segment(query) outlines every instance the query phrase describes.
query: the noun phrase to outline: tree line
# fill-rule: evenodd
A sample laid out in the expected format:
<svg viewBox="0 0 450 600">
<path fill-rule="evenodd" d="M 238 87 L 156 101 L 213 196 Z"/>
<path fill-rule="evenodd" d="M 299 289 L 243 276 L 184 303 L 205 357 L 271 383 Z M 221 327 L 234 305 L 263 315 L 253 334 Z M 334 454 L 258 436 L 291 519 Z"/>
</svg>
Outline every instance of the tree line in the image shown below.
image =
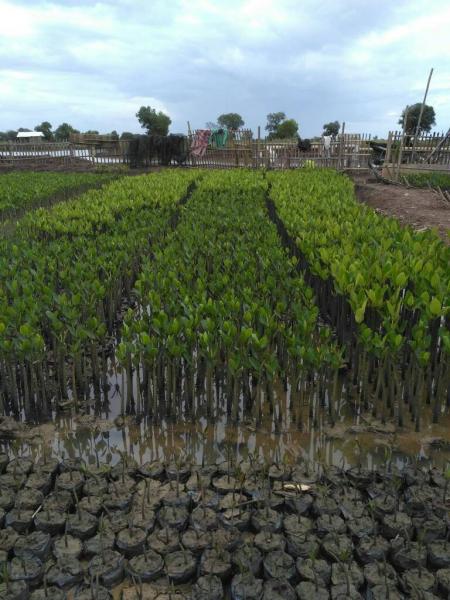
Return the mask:
<svg viewBox="0 0 450 600">
<path fill-rule="evenodd" d="M 44 121 L 40 124 L 35 126 L 34 131 L 39 132 L 43 133 L 43 138 L 47 141 L 63 141 L 68 140 L 71 133 L 81 133 L 80 130 L 77 129 L 68 123 L 64 122 L 54 129 L 50 122 Z M 14 141 L 17 137 L 17 132 L 28 132 L 33 131 L 32 129 L 20 127 L 17 129 L 13 129 L 5 131 L 0 131 L 0 141 Z M 129 139 L 133 138 L 135 134 L 128 132 L 123 132 L 120 136 L 117 131 L 114 130 L 108 134 L 113 140 L 125 139 Z M 99 130 L 87 130 L 82 133 L 87 134 L 99 134 Z"/>
<path fill-rule="evenodd" d="M 268 114 L 265 128 L 268 139 L 289 139 L 299 137 L 299 124 L 295 119 L 287 117 L 285 113 L 280 111 Z M 149 106 L 142 106 L 136 114 L 138 121 L 148 134 L 155 135 L 167 135 L 172 121 L 168 115 Z M 206 128 L 213 130 L 223 128 L 234 131 L 244 128 L 245 122 L 242 116 L 239 113 L 232 112 L 219 115 L 215 121 L 210 121 L 206 123 Z M 324 135 L 337 135 L 339 131 L 340 125 L 338 121 L 334 121 L 324 125 Z"/>
<path fill-rule="evenodd" d="M 429 132 L 436 122 L 434 107 L 425 104 L 422 110 L 422 103 L 405 106 L 398 123 L 404 127 L 406 135 L 414 135 L 417 129 L 418 133 Z M 297 138 L 301 140 L 299 133 L 299 124 L 295 119 L 287 117 L 284 111 L 268 113 L 265 129 L 268 139 L 288 139 Z M 150 135 L 168 135 L 172 120 L 168 115 L 149 106 L 141 106 L 136 115 L 141 126 Z M 67 122 L 60 124 L 54 131 L 50 122 L 44 121 L 35 126 L 34 130 L 42 133 L 45 140 L 50 141 L 63 141 L 68 139 L 71 133 L 81 133 Z M 244 128 L 245 122 L 241 115 L 234 112 L 220 114 L 215 122 L 207 122 L 205 126 L 209 129 L 227 128 L 234 131 Z M 340 130 L 340 121 L 332 121 L 323 125 L 322 135 L 336 137 Z M 0 132 L 0 141 L 11 141 L 16 139 L 18 132 L 29 131 L 32 130 L 24 128 Z M 115 140 L 125 140 L 134 138 L 136 134 L 124 131 L 120 135 L 114 129 L 109 135 Z M 89 134 L 99 134 L 98 130 L 89 130 L 82 133 Z"/>
</svg>

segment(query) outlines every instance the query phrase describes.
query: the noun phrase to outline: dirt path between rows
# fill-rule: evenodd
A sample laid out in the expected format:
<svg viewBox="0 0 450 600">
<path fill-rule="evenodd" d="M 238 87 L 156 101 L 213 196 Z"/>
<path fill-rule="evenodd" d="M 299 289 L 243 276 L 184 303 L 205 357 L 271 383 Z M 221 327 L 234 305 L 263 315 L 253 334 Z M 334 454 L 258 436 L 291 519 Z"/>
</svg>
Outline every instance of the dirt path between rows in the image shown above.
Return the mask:
<svg viewBox="0 0 450 600">
<path fill-rule="evenodd" d="M 370 206 L 380 213 L 397 218 L 403 224 L 412 226 L 415 230 L 422 231 L 428 228 L 434 228 L 446 244 L 450 245 L 450 205 L 446 206 L 443 201 L 432 191 L 378 183 L 366 183 L 355 179 L 355 190 L 358 200 Z"/>
</svg>

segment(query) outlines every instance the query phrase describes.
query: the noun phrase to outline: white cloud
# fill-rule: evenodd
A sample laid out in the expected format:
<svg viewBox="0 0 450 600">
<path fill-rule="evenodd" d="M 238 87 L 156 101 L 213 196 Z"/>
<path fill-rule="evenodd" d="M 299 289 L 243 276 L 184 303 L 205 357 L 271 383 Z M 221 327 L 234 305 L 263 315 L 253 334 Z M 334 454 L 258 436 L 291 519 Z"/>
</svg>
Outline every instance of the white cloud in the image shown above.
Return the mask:
<svg viewBox="0 0 450 600">
<path fill-rule="evenodd" d="M 1 0 L 2 32 L 0 43 L 0 129 L 33 125 L 45 118 L 55 123 L 65 120 L 82 129 L 139 129 L 135 114 L 141 104 L 148 104 L 171 114 L 174 130 L 183 131 L 187 120 L 197 127 L 229 110 L 240 112 L 249 126 L 264 125 L 266 113 L 281 110 L 300 121 L 303 135 L 312 135 L 320 131 L 323 122 L 336 118 L 382 135 L 395 124 L 404 105 L 421 100 L 430 65 L 435 67 L 429 98 L 437 110 L 438 128 L 448 127 L 450 120 L 450 45 L 447 38 L 450 27 L 450 5 L 443 0 L 399 0 L 395 3 L 385 0 L 361 9 L 361 0 L 329 0 L 319 4 L 313 0 L 173 0 L 105 0 L 101 1 Z"/>
</svg>

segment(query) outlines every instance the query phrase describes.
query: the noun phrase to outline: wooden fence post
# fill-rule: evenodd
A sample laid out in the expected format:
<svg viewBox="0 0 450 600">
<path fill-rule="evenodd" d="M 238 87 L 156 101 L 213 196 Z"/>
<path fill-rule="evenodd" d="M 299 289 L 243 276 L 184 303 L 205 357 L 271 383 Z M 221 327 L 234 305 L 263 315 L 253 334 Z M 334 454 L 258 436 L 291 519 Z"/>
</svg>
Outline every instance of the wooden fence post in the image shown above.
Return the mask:
<svg viewBox="0 0 450 600">
<path fill-rule="evenodd" d="M 397 171 L 397 181 L 399 181 L 400 177 L 400 168 L 401 162 L 404 146 L 405 133 L 407 124 L 407 120 L 409 111 L 409 106 L 407 106 L 405 110 L 402 133 L 400 144 L 399 153 L 398 152 Z"/>
<path fill-rule="evenodd" d="M 261 133 L 261 129 L 259 125 L 258 126 L 258 131 L 257 129 L 258 135 L 257 139 L 256 152 L 256 157 L 255 164 L 256 168 L 259 169 L 260 163 L 260 149 Z"/>
<path fill-rule="evenodd" d="M 339 152 L 338 169 L 341 170 L 343 169 L 343 153 L 345 142 L 345 122 L 343 122 L 341 132 L 341 139 L 340 141 Z"/>
<path fill-rule="evenodd" d="M 388 164 L 390 163 L 392 150 L 392 131 L 389 131 L 386 149 L 385 163 Z"/>
<path fill-rule="evenodd" d="M 426 88 L 422 104 L 421 105 L 419 116 L 415 130 L 412 147 L 411 156 L 412 161 L 414 161 L 414 154 L 416 143 L 416 141 L 420 131 L 420 127 L 424 109 L 427 97 L 431 79 L 433 72 L 433 68 L 431 68 L 427 82 Z"/>
</svg>

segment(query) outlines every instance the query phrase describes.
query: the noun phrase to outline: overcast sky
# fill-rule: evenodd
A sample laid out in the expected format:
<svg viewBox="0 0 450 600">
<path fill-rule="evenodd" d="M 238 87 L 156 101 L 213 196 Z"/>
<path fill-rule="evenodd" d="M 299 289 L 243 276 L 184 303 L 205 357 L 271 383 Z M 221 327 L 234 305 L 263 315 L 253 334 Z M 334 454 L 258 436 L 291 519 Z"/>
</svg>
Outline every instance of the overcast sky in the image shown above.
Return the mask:
<svg viewBox="0 0 450 600">
<path fill-rule="evenodd" d="M 404 105 L 421 101 L 430 67 L 435 67 L 428 103 L 435 106 L 438 130 L 450 128 L 450 0 L 272 0 L 106 0 L 102 2 L 87 0 L 0 0 L 0 130 L 32 127 L 46 119 L 55 127 L 65 120 L 80 129 L 140 131 L 135 114 L 141 105 L 150 105 L 168 113 L 172 119 L 171 132 L 186 132 L 188 119 L 193 127 L 202 127 L 223 112 L 239 112 L 249 127 L 265 126 L 267 112 L 282 111 L 299 122 L 302 138 L 321 133 L 323 123 L 332 120 L 346 121 L 346 131 L 383 135 L 395 126 Z"/>
</svg>

